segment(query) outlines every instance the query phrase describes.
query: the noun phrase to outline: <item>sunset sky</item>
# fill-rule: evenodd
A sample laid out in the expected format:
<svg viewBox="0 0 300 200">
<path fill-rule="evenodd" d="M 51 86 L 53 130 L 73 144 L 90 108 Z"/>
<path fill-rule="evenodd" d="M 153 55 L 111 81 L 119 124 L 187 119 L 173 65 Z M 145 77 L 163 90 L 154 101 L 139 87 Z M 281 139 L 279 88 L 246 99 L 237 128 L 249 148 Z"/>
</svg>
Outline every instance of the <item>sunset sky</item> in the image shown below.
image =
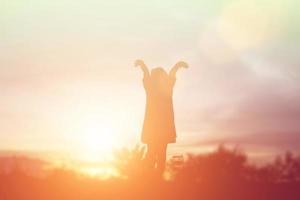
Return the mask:
<svg viewBox="0 0 300 200">
<path fill-rule="evenodd" d="M 288 150 L 300 152 L 300 11 L 300 1 L 296 0 L 211 1 L 207 0 L 154 0 L 150 1 L 134 0 L 119 1 L 71 0 L 1 0 L 0 8 L 0 150 L 10 150 L 66 153 L 79 160 L 93 160 L 108 157 L 114 148 L 125 146 L 133 146 L 139 142 L 145 106 L 145 94 L 142 84 L 142 72 L 133 66 L 135 59 L 143 59 L 150 68 L 161 66 L 168 70 L 180 59 L 189 63 L 190 69 L 179 71 L 174 92 L 174 107 L 178 138 L 176 144 L 170 145 L 169 154 L 179 154 L 187 152 L 203 152 L 213 148 L 220 143 L 238 145 L 251 155 L 257 157 L 272 156 Z"/>
</svg>

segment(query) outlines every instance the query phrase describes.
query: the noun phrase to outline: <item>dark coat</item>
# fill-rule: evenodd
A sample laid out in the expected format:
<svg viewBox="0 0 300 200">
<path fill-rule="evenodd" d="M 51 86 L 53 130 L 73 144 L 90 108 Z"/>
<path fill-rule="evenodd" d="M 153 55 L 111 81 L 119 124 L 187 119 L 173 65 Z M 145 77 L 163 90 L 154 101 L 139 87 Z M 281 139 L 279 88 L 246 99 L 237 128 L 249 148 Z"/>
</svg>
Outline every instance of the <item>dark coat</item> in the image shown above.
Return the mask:
<svg viewBox="0 0 300 200">
<path fill-rule="evenodd" d="M 143 78 L 144 86 L 146 93 L 146 108 L 143 127 L 142 132 L 142 142 L 148 144 L 159 144 L 176 143 L 176 132 L 174 120 L 173 103 L 172 97 L 173 95 L 173 89 L 176 79 L 175 77 L 169 77 L 165 80 L 162 83 L 158 84 L 151 80 L 151 76 Z"/>
</svg>

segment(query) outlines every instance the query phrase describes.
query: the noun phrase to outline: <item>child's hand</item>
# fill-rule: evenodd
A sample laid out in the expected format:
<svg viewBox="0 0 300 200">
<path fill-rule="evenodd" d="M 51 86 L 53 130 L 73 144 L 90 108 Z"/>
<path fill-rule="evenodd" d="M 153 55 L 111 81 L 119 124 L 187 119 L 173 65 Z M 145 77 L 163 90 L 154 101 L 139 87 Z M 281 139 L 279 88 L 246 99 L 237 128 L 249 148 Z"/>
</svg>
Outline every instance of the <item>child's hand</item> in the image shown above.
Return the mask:
<svg viewBox="0 0 300 200">
<path fill-rule="evenodd" d="M 175 66 L 177 67 L 175 68 L 182 68 L 180 67 L 184 68 L 188 68 L 189 67 L 187 63 L 183 61 L 178 61 L 180 62 L 177 62 Z"/>
<path fill-rule="evenodd" d="M 141 68 L 144 73 L 145 78 L 146 77 L 149 77 L 150 75 L 149 71 L 143 60 L 141 60 L 139 59 L 135 61 L 135 67 L 141 67 Z"/>
<path fill-rule="evenodd" d="M 169 73 L 171 77 L 176 77 L 176 74 L 179 68 L 188 68 L 188 64 L 187 63 L 183 61 L 180 61 L 176 63 L 175 66 L 171 69 L 170 73 Z"/>
<path fill-rule="evenodd" d="M 138 59 L 138 60 L 135 61 L 135 67 L 137 67 L 141 66 L 141 67 L 145 66 L 145 64 L 143 60 Z"/>
</svg>

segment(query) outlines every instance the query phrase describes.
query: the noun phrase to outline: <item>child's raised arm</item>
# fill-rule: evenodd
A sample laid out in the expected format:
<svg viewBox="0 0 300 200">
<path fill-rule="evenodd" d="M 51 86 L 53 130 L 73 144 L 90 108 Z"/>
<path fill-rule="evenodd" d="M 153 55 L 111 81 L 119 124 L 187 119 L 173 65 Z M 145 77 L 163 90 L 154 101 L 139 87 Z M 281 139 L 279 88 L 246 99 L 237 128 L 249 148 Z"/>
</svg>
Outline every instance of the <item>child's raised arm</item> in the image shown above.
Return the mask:
<svg viewBox="0 0 300 200">
<path fill-rule="evenodd" d="M 135 63 L 135 67 L 141 67 L 142 71 L 143 69 L 144 74 L 144 78 L 149 78 L 150 76 L 150 74 L 148 68 L 145 64 L 143 60 L 136 60 Z"/>
<path fill-rule="evenodd" d="M 169 73 L 169 76 L 173 78 L 176 78 L 176 74 L 179 68 L 188 68 L 188 64 L 187 63 L 183 61 L 180 61 L 176 63 L 174 67 L 173 67 Z"/>
</svg>

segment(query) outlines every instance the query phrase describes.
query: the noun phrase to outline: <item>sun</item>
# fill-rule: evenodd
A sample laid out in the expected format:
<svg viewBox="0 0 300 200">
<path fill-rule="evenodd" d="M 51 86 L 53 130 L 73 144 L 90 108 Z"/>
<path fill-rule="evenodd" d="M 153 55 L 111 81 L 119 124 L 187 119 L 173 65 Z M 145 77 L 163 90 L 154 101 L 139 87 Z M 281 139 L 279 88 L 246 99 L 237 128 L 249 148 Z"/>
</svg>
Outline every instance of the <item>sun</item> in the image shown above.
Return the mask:
<svg viewBox="0 0 300 200">
<path fill-rule="evenodd" d="M 92 162 L 97 162 L 112 159 L 114 150 L 118 145 L 117 131 L 111 123 L 95 120 L 90 120 L 83 124 L 78 138 L 79 148 L 79 153 L 78 158 L 83 161 Z"/>
</svg>

